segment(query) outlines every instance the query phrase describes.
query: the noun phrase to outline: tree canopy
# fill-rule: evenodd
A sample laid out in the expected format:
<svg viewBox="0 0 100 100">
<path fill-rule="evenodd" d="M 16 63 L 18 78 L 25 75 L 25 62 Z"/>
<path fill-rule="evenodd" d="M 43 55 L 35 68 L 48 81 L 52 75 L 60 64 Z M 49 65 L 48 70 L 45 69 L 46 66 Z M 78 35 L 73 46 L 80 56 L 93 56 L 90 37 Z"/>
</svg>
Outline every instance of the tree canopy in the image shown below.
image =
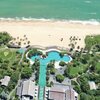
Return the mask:
<svg viewBox="0 0 100 100">
<path fill-rule="evenodd" d="M 23 79 L 27 79 L 31 77 L 32 73 L 32 69 L 28 67 L 26 67 L 22 70 L 21 77 Z"/>
<path fill-rule="evenodd" d="M 59 74 L 57 75 L 56 76 L 56 80 L 61 83 L 62 81 L 63 83 L 64 77 L 64 76 L 60 74 Z"/>
<path fill-rule="evenodd" d="M 6 32 L 0 32 L 0 46 L 2 44 L 6 44 L 11 40 L 11 36 Z"/>
</svg>

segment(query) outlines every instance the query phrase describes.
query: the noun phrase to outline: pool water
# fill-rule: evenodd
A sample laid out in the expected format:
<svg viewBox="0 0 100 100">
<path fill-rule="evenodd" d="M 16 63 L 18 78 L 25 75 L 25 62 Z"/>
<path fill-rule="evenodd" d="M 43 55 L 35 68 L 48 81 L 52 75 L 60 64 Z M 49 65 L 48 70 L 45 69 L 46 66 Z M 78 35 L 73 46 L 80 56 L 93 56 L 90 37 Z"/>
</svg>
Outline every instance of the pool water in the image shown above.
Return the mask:
<svg viewBox="0 0 100 100">
<path fill-rule="evenodd" d="M 67 55 L 65 55 L 62 57 L 60 57 L 59 52 L 55 51 L 50 51 L 52 52 L 48 52 L 48 56 L 44 59 L 39 56 L 37 56 L 37 55 L 30 58 L 34 61 L 35 59 L 39 59 L 40 63 L 40 67 L 39 76 L 39 85 L 40 87 L 39 98 L 43 98 L 44 90 L 43 92 L 43 88 L 42 90 L 41 87 L 45 87 L 46 85 L 46 69 L 47 65 L 51 60 L 60 61 L 69 62 L 71 59 L 71 57 Z M 42 100 L 44 99 L 40 99 L 38 100 Z"/>
<path fill-rule="evenodd" d="M 58 61 L 62 61 L 69 62 L 71 60 L 70 56 L 66 55 L 65 55 L 62 57 L 60 57 L 59 52 L 55 51 L 50 51 L 52 52 L 48 52 L 48 56 L 44 59 L 43 59 L 39 56 L 37 56 L 37 55 L 30 58 L 34 61 L 35 59 L 39 59 L 41 64 L 43 65 L 47 65 L 47 63 L 48 63 L 52 60 Z"/>
<path fill-rule="evenodd" d="M 17 51 L 21 54 L 23 54 L 25 52 L 25 48 L 21 48 Z"/>
<path fill-rule="evenodd" d="M 43 98 L 44 92 L 44 87 L 42 87 L 40 86 L 39 96 L 39 100 L 44 100 L 44 96 Z"/>
</svg>

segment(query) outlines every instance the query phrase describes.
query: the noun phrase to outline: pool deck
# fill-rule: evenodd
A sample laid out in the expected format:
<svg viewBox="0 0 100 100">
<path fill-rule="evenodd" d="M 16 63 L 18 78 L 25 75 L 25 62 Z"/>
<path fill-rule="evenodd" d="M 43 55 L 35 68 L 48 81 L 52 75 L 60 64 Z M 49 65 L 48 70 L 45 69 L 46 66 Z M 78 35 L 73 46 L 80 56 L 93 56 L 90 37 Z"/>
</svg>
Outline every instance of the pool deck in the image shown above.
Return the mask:
<svg viewBox="0 0 100 100">
<path fill-rule="evenodd" d="M 38 50 L 40 51 L 44 52 L 42 53 L 45 54 L 49 52 L 54 51 L 60 52 L 60 50 L 51 48 L 52 49 L 42 50 Z"/>
</svg>

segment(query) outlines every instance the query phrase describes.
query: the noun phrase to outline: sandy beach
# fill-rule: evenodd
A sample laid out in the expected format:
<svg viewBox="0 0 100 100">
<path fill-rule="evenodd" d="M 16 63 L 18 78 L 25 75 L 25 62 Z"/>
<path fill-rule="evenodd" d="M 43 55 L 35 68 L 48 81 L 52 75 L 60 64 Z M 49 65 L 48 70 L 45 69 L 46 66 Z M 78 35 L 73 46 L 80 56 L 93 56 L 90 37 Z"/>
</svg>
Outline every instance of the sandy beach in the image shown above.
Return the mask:
<svg viewBox="0 0 100 100">
<path fill-rule="evenodd" d="M 74 23 L 58 21 L 0 21 L 0 32 L 5 31 L 11 34 L 12 38 L 13 37 L 18 39 L 15 40 L 18 41 L 20 40 L 16 40 L 19 39 L 23 41 L 24 42 L 20 45 L 23 47 L 24 47 L 26 43 L 24 43 L 25 39 L 23 39 L 24 35 L 26 35 L 27 39 L 27 41 L 30 41 L 30 45 L 38 45 L 46 47 L 47 46 L 58 46 L 68 48 L 70 48 L 69 44 L 71 43 L 70 39 L 71 35 L 73 38 L 75 35 L 76 40 L 74 40 L 75 44 L 75 48 L 77 48 L 77 46 L 81 46 L 79 47 L 82 48 L 85 46 L 84 39 L 86 36 L 87 35 L 93 35 L 100 34 L 100 25 L 92 25 L 88 24 L 84 25 L 79 23 Z"/>
</svg>

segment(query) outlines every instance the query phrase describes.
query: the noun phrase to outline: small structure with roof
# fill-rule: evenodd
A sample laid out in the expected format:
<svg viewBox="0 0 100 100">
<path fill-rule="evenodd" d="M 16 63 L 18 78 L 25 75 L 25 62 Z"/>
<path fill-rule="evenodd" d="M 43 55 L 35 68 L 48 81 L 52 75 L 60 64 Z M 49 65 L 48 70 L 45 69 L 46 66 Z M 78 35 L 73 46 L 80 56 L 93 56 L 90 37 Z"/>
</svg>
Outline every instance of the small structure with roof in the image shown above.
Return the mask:
<svg viewBox="0 0 100 100">
<path fill-rule="evenodd" d="M 9 80 L 10 82 L 10 77 L 9 76 L 5 76 L 4 78 L 0 80 L 2 86 L 8 86 Z"/>
<path fill-rule="evenodd" d="M 95 89 L 96 91 L 96 86 L 95 82 L 91 81 L 89 81 L 90 90 L 91 90 Z"/>
</svg>

